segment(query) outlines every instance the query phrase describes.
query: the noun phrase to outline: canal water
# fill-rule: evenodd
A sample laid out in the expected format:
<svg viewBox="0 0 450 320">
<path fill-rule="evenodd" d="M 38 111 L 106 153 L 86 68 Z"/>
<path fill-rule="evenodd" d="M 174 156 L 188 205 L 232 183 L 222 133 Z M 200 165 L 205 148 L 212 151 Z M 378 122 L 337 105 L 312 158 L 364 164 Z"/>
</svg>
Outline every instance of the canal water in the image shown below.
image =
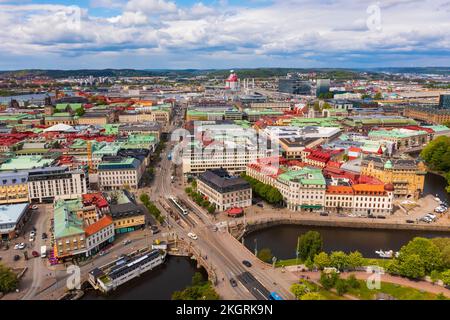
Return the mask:
<svg viewBox="0 0 450 320">
<path fill-rule="evenodd" d="M 182 290 L 191 284 L 192 277 L 196 272 L 200 272 L 207 278 L 206 272 L 202 269 L 197 269 L 195 262 L 185 257 L 177 257 L 169 256 L 165 264 L 153 270 L 146 272 L 143 276 L 136 278 L 120 287 L 109 295 L 105 296 L 96 291 L 92 290 L 88 291 L 83 298 L 83 300 L 171 300 L 172 292 Z"/>
</svg>

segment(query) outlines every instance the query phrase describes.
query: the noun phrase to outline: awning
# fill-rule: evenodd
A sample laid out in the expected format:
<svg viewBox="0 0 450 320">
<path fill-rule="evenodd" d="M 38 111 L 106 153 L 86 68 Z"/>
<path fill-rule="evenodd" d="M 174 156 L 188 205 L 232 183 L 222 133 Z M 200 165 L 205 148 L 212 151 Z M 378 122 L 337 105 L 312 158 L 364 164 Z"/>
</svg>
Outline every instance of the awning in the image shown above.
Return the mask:
<svg viewBox="0 0 450 320">
<path fill-rule="evenodd" d="M 301 205 L 300 207 L 303 209 L 313 209 L 315 210 L 322 209 L 322 205 Z"/>
</svg>

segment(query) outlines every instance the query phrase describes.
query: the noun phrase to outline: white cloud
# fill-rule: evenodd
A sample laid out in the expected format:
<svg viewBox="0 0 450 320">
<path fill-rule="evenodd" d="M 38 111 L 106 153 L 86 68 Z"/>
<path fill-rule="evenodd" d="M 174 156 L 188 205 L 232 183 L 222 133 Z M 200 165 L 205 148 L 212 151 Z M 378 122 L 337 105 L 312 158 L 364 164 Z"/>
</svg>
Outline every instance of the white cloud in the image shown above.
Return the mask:
<svg viewBox="0 0 450 320">
<path fill-rule="evenodd" d="M 126 10 L 133 11 L 140 11 L 149 14 L 155 14 L 169 12 L 175 12 L 177 8 L 176 4 L 172 1 L 160 0 L 130 0 L 126 5 Z"/>
</svg>

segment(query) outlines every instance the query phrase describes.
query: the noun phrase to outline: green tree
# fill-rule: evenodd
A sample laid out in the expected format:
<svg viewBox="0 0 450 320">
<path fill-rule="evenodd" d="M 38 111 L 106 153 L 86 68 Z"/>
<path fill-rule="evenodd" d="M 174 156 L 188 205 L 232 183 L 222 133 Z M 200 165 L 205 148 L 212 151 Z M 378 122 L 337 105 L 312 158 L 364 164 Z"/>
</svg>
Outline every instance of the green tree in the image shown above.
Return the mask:
<svg viewBox="0 0 450 320">
<path fill-rule="evenodd" d="M 302 296 L 301 296 L 300 300 L 325 300 L 323 296 L 317 292 L 311 292 L 307 293 Z"/>
<path fill-rule="evenodd" d="M 325 252 L 320 252 L 320 253 L 315 255 L 314 260 L 314 264 L 318 269 L 322 270 L 326 267 L 329 267 L 331 263 L 330 260 L 329 255 Z"/>
<path fill-rule="evenodd" d="M 347 293 L 349 288 L 349 286 L 346 280 L 342 279 L 338 279 L 335 284 L 336 290 L 338 295 L 341 296 Z"/>
<path fill-rule="evenodd" d="M 300 258 L 304 261 L 308 259 L 314 259 L 315 255 L 321 252 L 323 244 L 322 238 L 319 232 L 315 231 L 308 231 L 308 232 L 300 236 L 298 246 L 298 253 Z"/>
<path fill-rule="evenodd" d="M 144 193 L 142 195 L 141 193 L 140 200 L 144 205 L 146 205 L 150 202 L 150 198 L 149 198 L 148 194 Z"/>
<path fill-rule="evenodd" d="M 347 283 L 350 288 L 357 289 L 360 287 L 360 283 L 356 278 L 354 274 L 351 274 L 347 279 Z"/>
<path fill-rule="evenodd" d="M 186 187 L 185 190 L 186 193 L 190 195 L 192 192 L 193 191 L 191 187 Z"/>
<path fill-rule="evenodd" d="M 216 205 L 212 203 L 207 209 L 210 214 L 214 214 L 216 210 Z"/>
<path fill-rule="evenodd" d="M 450 285 L 450 269 L 448 270 L 447 270 L 443 272 L 442 272 L 440 276 L 442 281 L 447 285 Z"/>
<path fill-rule="evenodd" d="M 310 288 L 304 284 L 302 283 L 296 283 L 291 286 L 290 290 L 298 300 L 299 299 L 305 294 L 310 292 Z"/>
<path fill-rule="evenodd" d="M 260 260 L 265 262 L 270 263 L 272 262 L 273 255 L 270 249 L 268 248 L 264 248 L 260 250 L 259 251 L 257 255 L 257 256 Z"/>
<path fill-rule="evenodd" d="M 399 268 L 401 275 L 406 276 L 406 277 L 416 279 L 424 277 L 426 273 L 424 265 L 424 263 L 421 259 L 419 255 L 415 254 L 411 254 L 403 258 L 403 260 L 400 265 Z"/>
<path fill-rule="evenodd" d="M 319 282 L 320 282 L 324 289 L 329 290 L 333 288 L 339 278 L 339 274 L 335 272 L 330 272 L 328 273 L 322 272 L 320 278 Z"/>
<path fill-rule="evenodd" d="M 195 273 L 192 278 L 192 286 L 201 286 L 205 284 L 205 281 L 202 274 L 199 272 L 195 272 Z"/>
<path fill-rule="evenodd" d="M 9 292 L 16 290 L 18 284 L 18 280 L 16 274 L 10 269 L 0 264 L 0 292 L 6 293 Z"/>
<path fill-rule="evenodd" d="M 411 256 L 417 256 L 419 259 L 409 259 L 408 262 L 410 264 L 414 261 L 420 261 L 417 266 L 419 269 L 423 268 L 425 273 L 428 274 L 433 270 L 441 270 L 444 264 L 442 254 L 437 246 L 429 239 L 420 237 L 416 237 L 407 244 L 400 249 L 399 254 L 398 260 L 400 264 L 400 270 L 402 270 L 402 264 Z"/>
<path fill-rule="evenodd" d="M 361 253 L 357 251 L 353 251 L 355 252 L 351 252 L 348 256 L 348 267 L 352 269 L 354 269 L 363 265 L 364 261 L 364 259 Z"/>
<path fill-rule="evenodd" d="M 450 267 L 450 238 L 437 237 L 439 238 L 435 238 L 431 239 L 431 242 L 438 247 L 441 253 L 443 262 L 443 268 L 445 269 L 449 269 Z"/>
<path fill-rule="evenodd" d="M 339 270 L 347 269 L 349 266 L 349 260 L 347 255 L 342 251 L 335 251 L 337 252 L 332 252 L 330 256 L 330 264 L 331 266 L 336 268 Z"/>
</svg>

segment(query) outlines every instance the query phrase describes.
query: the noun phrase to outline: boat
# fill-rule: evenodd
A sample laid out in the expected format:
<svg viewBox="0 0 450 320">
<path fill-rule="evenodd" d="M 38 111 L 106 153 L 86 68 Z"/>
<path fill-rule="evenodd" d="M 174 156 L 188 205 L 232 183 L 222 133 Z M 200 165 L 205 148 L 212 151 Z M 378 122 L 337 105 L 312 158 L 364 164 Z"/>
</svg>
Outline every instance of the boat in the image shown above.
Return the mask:
<svg viewBox="0 0 450 320">
<path fill-rule="evenodd" d="M 394 255 L 395 253 L 395 256 L 398 256 L 398 252 L 394 252 L 393 250 L 383 251 L 384 250 L 382 250 L 375 251 L 376 254 L 382 258 L 392 258 Z"/>
</svg>

